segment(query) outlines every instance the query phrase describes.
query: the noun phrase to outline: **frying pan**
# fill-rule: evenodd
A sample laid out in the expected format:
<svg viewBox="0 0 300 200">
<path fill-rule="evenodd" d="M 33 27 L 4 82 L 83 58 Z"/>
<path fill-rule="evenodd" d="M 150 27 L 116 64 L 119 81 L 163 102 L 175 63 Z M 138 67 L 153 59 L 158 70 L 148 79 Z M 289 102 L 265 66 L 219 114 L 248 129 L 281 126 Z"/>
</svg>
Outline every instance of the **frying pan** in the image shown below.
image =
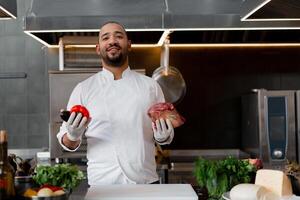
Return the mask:
<svg viewBox="0 0 300 200">
<path fill-rule="evenodd" d="M 186 84 L 184 80 L 182 75 L 178 69 L 169 65 L 169 45 L 170 41 L 167 37 L 167 39 L 165 39 L 163 47 L 164 47 L 163 52 L 161 58 L 161 62 L 162 66 L 161 66 L 154 71 L 152 75 L 152 78 L 156 80 L 161 87 L 162 90 L 164 94 L 166 102 L 168 102 L 172 103 L 176 105 L 177 104 L 182 100 L 186 93 Z"/>
</svg>

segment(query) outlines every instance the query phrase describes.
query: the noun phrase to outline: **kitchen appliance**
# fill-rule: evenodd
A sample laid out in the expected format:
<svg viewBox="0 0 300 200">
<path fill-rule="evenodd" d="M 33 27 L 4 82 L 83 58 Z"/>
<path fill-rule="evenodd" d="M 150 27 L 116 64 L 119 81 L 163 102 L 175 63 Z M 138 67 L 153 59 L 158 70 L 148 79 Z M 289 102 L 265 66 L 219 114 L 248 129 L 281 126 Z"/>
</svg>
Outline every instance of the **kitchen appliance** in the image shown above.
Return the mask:
<svg viewBox="0 0 300 200">
<path fill-rule="evenodd" d="M 300 97 L 299 91 L 289 90 L 276 90 L 256 89 L 250 94 L 242 96 L 242 124 L 241 149 L 248 153 L 253 157 L 262 159 L 265 166 L 279 167 L 284 165 L 287 160 L 297 160 L 297 155 L 299 160 L 299 154 L 297 150 L 297 143 L 299 124 L 295 117 L 300 117 L 299 107 Z"/>
<path fill-rule="evenodd" d="M 49 142 L 50 158 L 85 158 L 86 150 L 86 138 L 84 138 L 80 147 L 76 152 L 70 152 L 63 150 L 63 149 L 58 142 L 56 136 L 62 123 L 62 119 L 61 119 L 59 114 L 61 109 L 66 109 L 68 101 L 72 91 L 77 84 L 78 83 L 86 79 L 98 71 L 90 71 L 86 72 L 82 71 L 49 71 L 49 81 L 50 101 L 49 99 L 50 107 L 50 112 L 49 135 Z"/>
<path fill-rule="evenodd" d="M 98 32 L 99 26 L 107 21 L 113 20 L 121 23 L 129 30 L 129 34 L 133 33 L 132 44 L 145 44 L 160 45 L 166 32 L 172 29 L 172 43 L 183 44 L 199 43 L 204 44 L 229 43 L 284 43 L 297 42 L 299 33 L 299 20 L 280 20 L 288 18 L 299 18 L 299 2 L 294 0 L 276 1 L 272 1 L 262 8 L 263 12 L 258 12 L 260 16 L 251 15 L 253 21 L 241 22 L 241 17 L 248 16 L 249 12 L 261 4 L 262 0 L 191 0 L 187 1 L 173 0 L 155 0 L 151 1 L 145 0 L 127 0 L 125 5 L 119 1 L 93 0 L 85 0 L 83 5 L 81 0 L 52 0 L 50 5 L 48 0 L 32 0 L 24 18 L 24 32 L 35 39 L 47 46 L 57 46 L 59 42 L 59 38 L 63 36 L 97 36 Z M 264 18 L 280 18 L 274 21 L 255 21 L 256 18 L 260 19 Z M 264 9 L 270 5 L 270 9 Z"/>
</svg>

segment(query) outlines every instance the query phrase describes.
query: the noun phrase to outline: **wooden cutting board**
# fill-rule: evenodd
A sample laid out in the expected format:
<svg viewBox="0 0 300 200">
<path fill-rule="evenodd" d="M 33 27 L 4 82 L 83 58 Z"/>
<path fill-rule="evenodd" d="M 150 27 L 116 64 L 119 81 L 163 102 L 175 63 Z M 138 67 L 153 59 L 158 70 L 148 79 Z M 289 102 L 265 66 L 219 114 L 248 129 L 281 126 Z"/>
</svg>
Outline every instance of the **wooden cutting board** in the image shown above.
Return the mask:
<svg viewBox="0 0 300 200">
<path fill-rule="evenodd" d="M 135 185 L 129 184 L 131 185 L 109 185 L 93 186 L 89 188 L 84 200 L 198 200 L 197 196 L 190 184 L 149 184 L 145 185 L 139 184 L 140 185 Z"/>
</svg>

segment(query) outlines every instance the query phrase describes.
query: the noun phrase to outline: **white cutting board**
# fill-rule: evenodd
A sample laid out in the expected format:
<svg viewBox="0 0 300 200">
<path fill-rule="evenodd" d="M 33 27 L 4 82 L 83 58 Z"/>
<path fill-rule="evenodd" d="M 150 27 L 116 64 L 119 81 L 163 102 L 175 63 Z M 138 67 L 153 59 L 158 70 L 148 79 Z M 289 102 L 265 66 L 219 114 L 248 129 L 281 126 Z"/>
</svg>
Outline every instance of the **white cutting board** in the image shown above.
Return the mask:
<svg viewBox="0 0 300 200">
<path fill-rule="evenodd" d="M 84 200 L 198 200 L 197 196 L 190 184 L 148 184 L 144 185 L 138 184 L 136 185 L 129 184 L 125 185 L 109 185 L 93 186 L 89 188 L 87 193 Z"/>
</svg>

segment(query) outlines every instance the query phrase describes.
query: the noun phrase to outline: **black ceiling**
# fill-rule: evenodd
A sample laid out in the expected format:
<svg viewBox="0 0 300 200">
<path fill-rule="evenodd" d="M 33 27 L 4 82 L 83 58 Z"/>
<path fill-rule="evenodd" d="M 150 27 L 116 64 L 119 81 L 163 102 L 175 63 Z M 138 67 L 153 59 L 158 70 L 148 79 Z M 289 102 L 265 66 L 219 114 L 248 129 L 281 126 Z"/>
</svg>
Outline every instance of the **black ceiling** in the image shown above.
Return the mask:
<svg viewBox="0 0 300 200">
<path fill-rule="evenodd" d="M 300 30 L 294 30 L 212 30 L 190 31 L 175 31 L 170 34 L 170 40 L 171 44 L 191 44 L 196 43 L 201 44 L 215 44 L 219 43 L 222 44 L 231 43 L 235 44 L 240 43 L 300 43 Z M 145 31 L 143 32 L 133 31 L 128 32 L 128 36 L 132 41 L 133 44 L 156 44 L 159 40 L 163 32 L 164 31 Z M 67 36 L 91 36 L 98 37 L 98 32 L 60 32 L 58 33 L 35 33 L 34 35 L 45 41 L 51 45 L 57 45 L 60 37 Z"/>
<path fill-rule="evenodd" d="M 158 42 L 163 32 L 164 31 L 130 31 L 126 33 L 128 34 L 128 36 L 131 40 L 133 44 L 154 44 Z M 44 41 L 51 45 L 58 45 L 59 39 L 60 38 L 66 36 L 83 36 L 81 37 L 89 36 L 93 36 L 98 37 L 98 32 L 58 32 L 52 33 L 54 32 L 47 33 L 43 32 L 45 33 L 31 33 L 33 34 Z"/>
<path fill-rule="evenodd" d="M 3 17 L 7 18 L 5 17 L 11 17 L 4 12 L 5 11 L 0 10 L 0 18 L 5 18 Z"/>
<path fill-rule="evenodd" d="M 250 19 L 281 19 L 296 18 L 300 19 L 300 1 L 298 0 L 272 0 L 247 18 Z"/>
<path fill-rule="evenodd" d="M 170 40 L 172 44 L 189 43 L 189 44 L 194 43 L 219 43 L 223 44 L 230 43 L 300 43 L 300 30 L 221 30 L 218 31 L 214 30 L 212 31 L 177 31 L 173 32 L 170 36 Z"/>
<path fill-rule="evenodd" d="M 17 15 L 17 4 L 16 0 L 0 0 L 0 19 L 3 18 L 15 18 Z M 10 13 L 10 14 L 14 16 L 15 17 L 13 17 L 8 14 L 3 10 L 1 9 L 4 9 Z"/>
</svg>

